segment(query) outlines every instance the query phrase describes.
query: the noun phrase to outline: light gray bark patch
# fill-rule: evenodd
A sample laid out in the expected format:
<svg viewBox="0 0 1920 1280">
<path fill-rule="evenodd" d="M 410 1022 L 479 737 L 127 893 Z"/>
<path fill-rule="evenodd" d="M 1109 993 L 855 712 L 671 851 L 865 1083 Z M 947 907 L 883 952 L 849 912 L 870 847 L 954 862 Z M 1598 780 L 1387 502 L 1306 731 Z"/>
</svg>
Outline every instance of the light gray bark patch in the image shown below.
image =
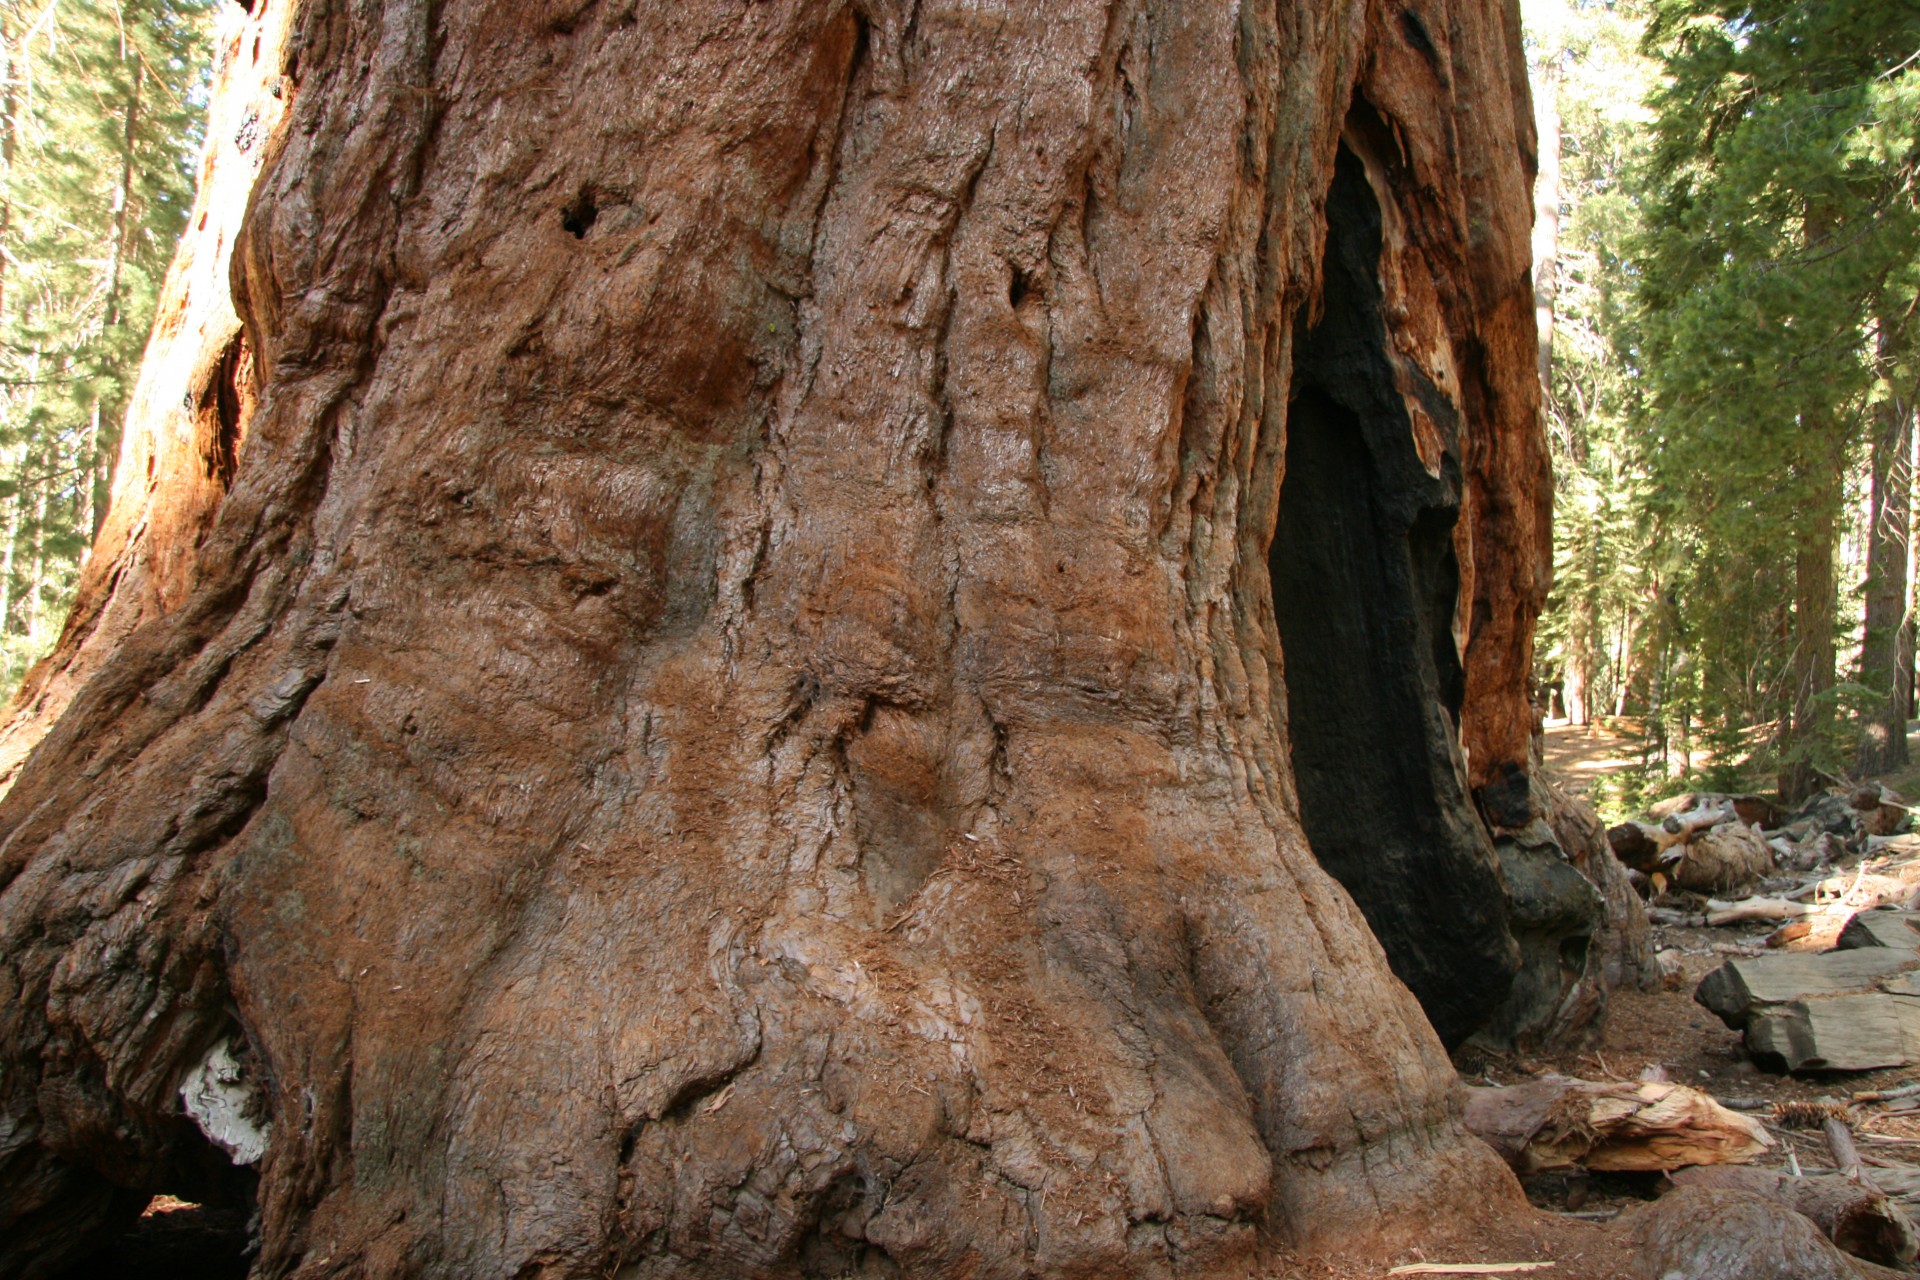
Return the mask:
<svg viewBox="0 0 1920 1280">
<path fill-rule="evenodd" d="M 269 1139 L 269 1126 L 252 1118 L 261 1111 L 252 1086 L 228 1039 L 215 1045 L 185 1077 L 179 1091 L 185 1109 L 205 1135 L 230 1156 L 236 1165 L 254 1165 L 265 1154 Z"/>
</svg>

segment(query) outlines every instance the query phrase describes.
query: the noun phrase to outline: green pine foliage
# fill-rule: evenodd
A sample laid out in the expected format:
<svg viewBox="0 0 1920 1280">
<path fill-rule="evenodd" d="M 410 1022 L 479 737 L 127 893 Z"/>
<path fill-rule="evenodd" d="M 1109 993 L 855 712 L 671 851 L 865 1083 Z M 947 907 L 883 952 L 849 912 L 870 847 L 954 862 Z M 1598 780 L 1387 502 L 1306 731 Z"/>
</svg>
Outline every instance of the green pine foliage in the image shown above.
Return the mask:
<svg viewBox="0 0 1920 1280">
<path fill-rule="evenodd" d="M 1700 550 L 1690 563 L 1684 638 L 1704 663 L 1701 697 L 1709 713 L 1773 719 L 1783 766 L 1807 761 L 1829 775 L 1845 772 L 1845 733 L 1832 657 L 1844 615 L 1835 594 L 1835 560 L 1848 509 L 1849 478 L 1859 472 L 1870 403 L 1884 371 L 1877 354 L 1883 329 L 1896 350 L 1911 348 L 1920 250 L 1920 208 L 1912 188 L 1920 136 L 1911 63 L 1920 44 L 1920 3 L 1915 0 L 1656 0 L 1645 43 L 1663 65 L 1651 146 L 1639 172 L 1640 229 L 1628 239 L 1636 305 L 1616 335 L 1623 362 L 1638 375 L 1645 401 L 1642 449 L 1650 473 Z"/>
<path fill-rule="evenodd" d="M 120 430 L 163 279 L 192 202 L 210 59 L 209 36 L 216 0 L 1 0 L 0 137 L 5 159 L 0 176 L 0 694 L 6 694 L 57 636 L 84 556 L 102 517 Z"/>
<path fill-rule="evenodd" d="M 1705 752 L 1725 780 L 1740 756 L 1843 775 L 1854 738 L 1849 718 L 1874 692 L 1835 679 L 1840 661 L 1859 644 L 1860 516 L 1873 404 L 1898 391 L 1910 402 L 1920 364 L 1920 0 L 1538 0 L 1528 10 L 1535 74 L 1558 72 L 1564 176 L 1556 337 L 1548 408 L 1556 459 L 1556 587 L 1542 633 L 1543 664 L 1564 679 L 1585 668 L 1590 713 L 1637 716 L 1646 731 L 1648 772 L 1680 782 Z"/>
</svg>

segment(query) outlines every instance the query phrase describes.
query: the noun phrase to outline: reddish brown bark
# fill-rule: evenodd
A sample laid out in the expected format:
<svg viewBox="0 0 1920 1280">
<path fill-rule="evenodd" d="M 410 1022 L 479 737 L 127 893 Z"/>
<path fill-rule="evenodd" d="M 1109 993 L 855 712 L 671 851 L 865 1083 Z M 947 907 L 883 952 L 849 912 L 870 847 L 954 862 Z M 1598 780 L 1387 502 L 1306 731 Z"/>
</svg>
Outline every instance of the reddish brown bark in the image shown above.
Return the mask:
<svg viewBox="0 0 1920 1280">
<path fill-rule="evenodd" d="M 7 740 L 26 761 L 0 814 L 0 1108 L 11 1127 L 0 1191 L 0 1263 L 45 1268 L 137 1194 L 214 1181 L 177 1089 L 213 1045 L 232 1037 L 272 1126 L 261 1170 L 262 1276 L 396 1276 L 1107 1275 L 1215 1274 L 1270 1234 L 1303 1244 L 1379 1239 L 1518 1202 L 1499 1161 L 1462 1131 L 1451 1064 L 1347 895 L 1315 864 L 1296 817 L 1268 557 L 1280 494 L 1295 323 L 1317 307 L 1326 199 L 1344 133 L 1383 212 L 1380 311 L 1419 462 L 1458 481 L 1458 771 L 1497 826 L 1528 822 L 1526 663 L 1548 557 L 1527 239 L 1528 117 L 1516 15 L 1490 0 L 1240 8 L 1212 3 L 874 4 L 256 2 L 227 34 L 202 212 L 170 289 L 103 534 L 60 651 L 35 676 Z"/>
</svg>

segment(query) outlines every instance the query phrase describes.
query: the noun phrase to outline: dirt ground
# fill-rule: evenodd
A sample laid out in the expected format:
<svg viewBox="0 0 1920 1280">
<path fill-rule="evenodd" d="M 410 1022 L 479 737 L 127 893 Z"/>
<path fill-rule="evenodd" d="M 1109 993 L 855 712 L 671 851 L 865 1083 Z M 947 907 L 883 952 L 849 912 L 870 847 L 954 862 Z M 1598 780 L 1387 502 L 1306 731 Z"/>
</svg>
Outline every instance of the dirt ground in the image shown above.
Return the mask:
<svg viewBox="0 0 1920 1280">
<path fill-rule="evenodd" d="M 1574 794 L 1586 796 L 1598 779 L 1639 763 L 1639 744 L 1634 723 L 1626 721 L 1608 721 L 1587 725 L 1549 722 L 1544 729 L 1542 740 L 1542 762 L 1553 777 Z"/>
</svg>

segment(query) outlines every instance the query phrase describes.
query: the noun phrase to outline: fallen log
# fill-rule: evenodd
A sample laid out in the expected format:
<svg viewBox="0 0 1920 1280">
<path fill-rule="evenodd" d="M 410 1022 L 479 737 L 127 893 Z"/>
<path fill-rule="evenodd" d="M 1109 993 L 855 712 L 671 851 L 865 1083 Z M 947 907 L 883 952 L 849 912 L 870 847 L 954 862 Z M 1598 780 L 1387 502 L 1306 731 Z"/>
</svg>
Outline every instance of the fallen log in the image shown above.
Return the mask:
<svg viewBox="0 0 1920 1280">
<path fill-rule="evenodd" d="M 1866 1070 L 1920 1062 L 1920 965 L 1920 952 L 1881 947 L 1867 947 L 1816 954 L 1780 954 L 1730 960 L 1706 975 L 1696 989 L 1695 1000 L 1744 1034 L 1746 1046 L 1756 1057 L 1781 1062 L 1786 1070 Z"/>
<path fill-rule="evenodd" d="M 1677 1186 L 1742 1190 L 1763 1194 L 1811 1220 L 1829 1239 L 1849 1254 L 1889 1266 L 1903 1266 L 1920 1256 L 1920 1236 L 1908 1214 L 1878 1189 L 1837 1174 L 1795 1176 L 1749 1167 L 1722 1166 L 1684 1169 L 1669 1176 Z"/>
<path fill-rule="evenodd" d="M 1706 1095 L 1682 1085 L 1656 1081 L 1610 1083 L 1553 1077 L 1514 1086 L 1467 1089 L 1466 1126 L 1496 1149 L 1517 1171 L 1528 1174 L 1577 1167 L 1603 1171 L 1664 1171 L 1695 1165 L 1742 1163 L 1771 1150 L 1773 1142 L 1760 1122 L 1721 1106 Z"/>
<path fill-rule="evenodd" d="M 1735 819 L 1708 827 L 1690 830 L 1671 872 L 1673 883 L 1679 888 L 1694 892 L 1718 894 L 1740 893 L 1750 890 L 1775 869 L 1773 851 L 1757 832 Z"/>
<path fill-rule="evenodd" d="M 1779 827 L 1783 816 L 1772 802 L 1759 795 L 1691 792 L 1678 795 L 1656 803 L 1646 811 L 1649 819 L 1657 822 L 1673 815 L 1701 809 L 1731 807 L 1740 820 L 1748 825 L 1769 828 Z"/>
<path fill-rule="evenodd" d="M 1819 954 L 1780 954 L 1730 960 L 1706 975 L 1696 989 L 1695 1000 L 1735 1029 L 1745 1026 L 1751 1016 L 1765 1006 L 1823 997 L 1877 991 L 1883 981 L 1920 967 L 1920 952 L 1904 952 L 1888 948 L 1860 948 Z"/>
<path fill-rule="evenodd" d="M 1627 1274 L 1633 1280 L 1885 1280 L 1903 1273 L 1845 1253 L 1822 1233 L 1814 1222 L 1769 1196 L 1748 1190 L 1694 1186 L 1677 1189 L 1637 1216 L 1631 1240 L 1634 1247 Z"/>
<path fill-rule="evenodd" d="M 1837 946 L 1844 949 L 1885 948 L 1897 950 L 1920 951 L 1920 913 L 1901 910 L 1874 909 L 1855 912 L 1839 936 Z"/>
</svg>

